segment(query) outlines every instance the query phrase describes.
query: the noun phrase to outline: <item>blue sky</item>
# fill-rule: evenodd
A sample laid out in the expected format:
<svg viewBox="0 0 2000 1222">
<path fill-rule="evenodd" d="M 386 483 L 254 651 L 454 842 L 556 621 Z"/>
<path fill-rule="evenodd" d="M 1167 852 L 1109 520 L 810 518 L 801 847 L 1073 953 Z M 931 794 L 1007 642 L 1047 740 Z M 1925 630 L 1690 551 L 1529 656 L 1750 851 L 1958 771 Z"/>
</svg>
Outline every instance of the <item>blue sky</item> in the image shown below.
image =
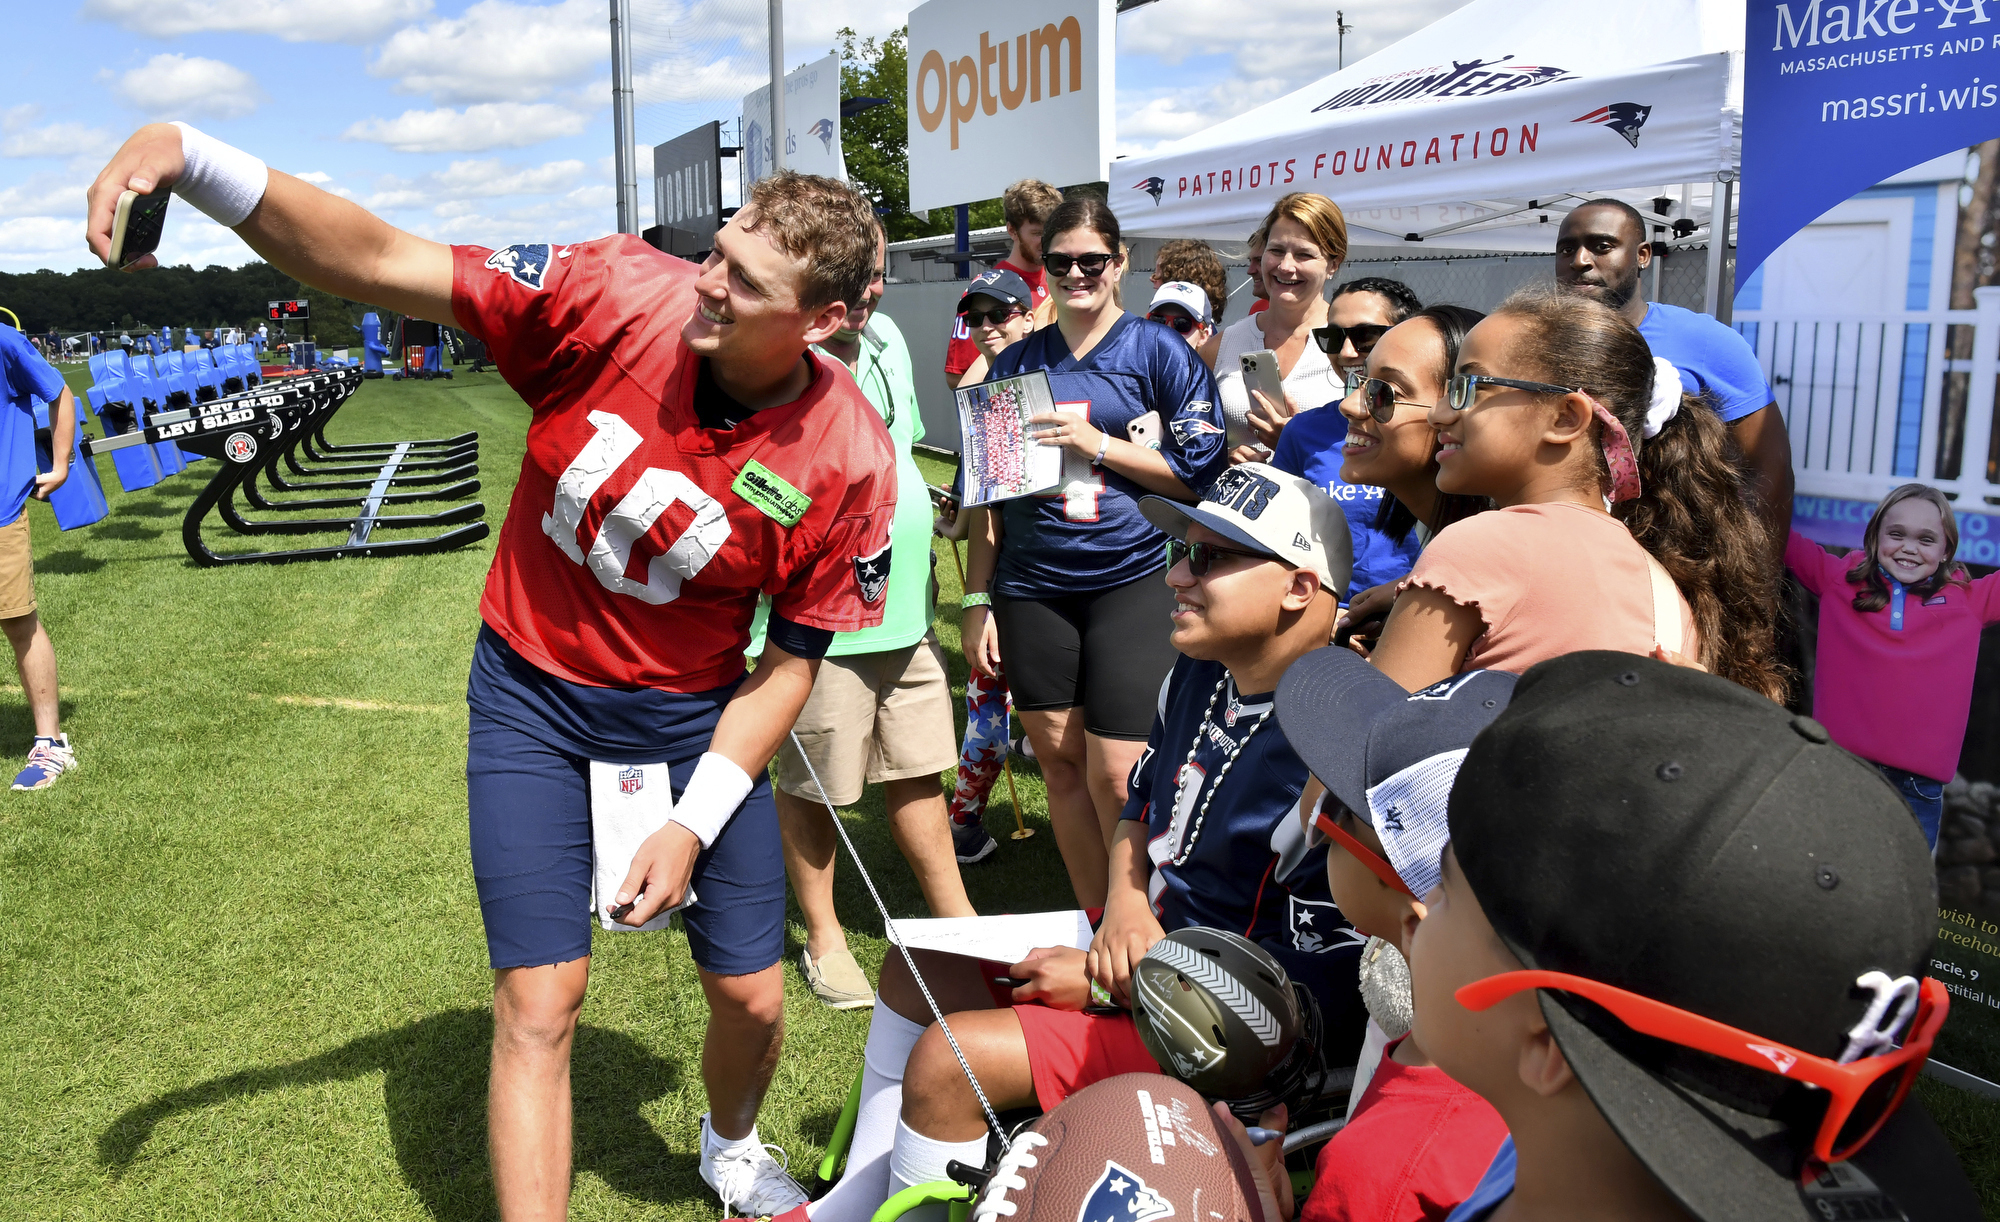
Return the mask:
<svg viewBox="0 0 2000 1222">
<path fill-rule="evenodd" d="M 0 270 L 71 269 L 96 263 L 82 245 L 83 191 L 124 135 L 148 120 L 179 118 L 369 207 L 406 229 L 447 241 L 579 240 L 614 229 L 606 0 L 85 0 L 73 4 L 10 5 L 11 81 L 0 92 Z M 1254 6 L 1210 0 L 1161 0 L 1119 19 L 1118 149 L 1133 153 L 1194 132 L 1335 70 L 1334 12 L 1315 0 L 1266 0 Z M 763 76 L 763 0 L 635 0 L 640 68 L 638 141 L 648 147 L 708 117 L 733 118 L 739 98 Z M 787 11 L 787 66 L 824 56 L 842 25 L 878 35 L 904 22 L 904 9 L 859 0 L 793 0 Z M 1456 8 L 1464 0 L 1362 0 L 1347 7 L 1349 63 Z M 173 209 L 160 255 L 168 262 L 239 264 L 253 256 L 234 236 L 184 206 Z M 641 158 L 641 223 L 650 223 L 649 168 Z"/>
</svg>

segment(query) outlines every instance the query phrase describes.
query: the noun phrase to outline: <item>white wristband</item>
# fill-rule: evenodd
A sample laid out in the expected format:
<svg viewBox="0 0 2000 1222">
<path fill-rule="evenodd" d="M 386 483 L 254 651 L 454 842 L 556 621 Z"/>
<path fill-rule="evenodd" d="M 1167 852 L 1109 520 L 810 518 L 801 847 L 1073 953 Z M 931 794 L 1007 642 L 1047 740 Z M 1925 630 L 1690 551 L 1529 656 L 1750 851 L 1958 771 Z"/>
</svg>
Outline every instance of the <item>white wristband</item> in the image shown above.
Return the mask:
<svg viewBox="0 0 2000 1222">
<path fill-rule="evenodd" d="M 753 786 L 751 778 L 733 761 L 713 751 L 702 754 L 693 774 L 669 817 L 695 834 L 704 848 L 709 847 L 749 794 Z"/>
<path fill-rule="evenodd" d="M 220 141 L 181 121 L 171 124 L 181 131 L 186 170 L 171 190 L 182 199 L 223 226 L 233 228 L 248 218 L 266 192 L 269 171 L 265 163 L 255 156 Z"/>
</svg>

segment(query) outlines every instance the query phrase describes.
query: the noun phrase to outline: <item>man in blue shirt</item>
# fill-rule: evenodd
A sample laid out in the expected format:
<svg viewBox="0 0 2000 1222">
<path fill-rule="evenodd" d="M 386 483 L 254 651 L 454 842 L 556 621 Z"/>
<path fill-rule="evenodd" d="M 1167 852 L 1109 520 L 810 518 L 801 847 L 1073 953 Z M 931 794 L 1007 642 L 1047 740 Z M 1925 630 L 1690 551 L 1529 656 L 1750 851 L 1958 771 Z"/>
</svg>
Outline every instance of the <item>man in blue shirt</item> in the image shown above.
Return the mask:
<svg viewBox="0 0 2000 1222">
<path fill-rule="evenodd" d="M 1640 275 L 1653 260 L 1643 217 L 1635 208 L 1619 200 L 1601 199 L 1571 210 L 1559 230 L 1556 251 L 1556 281 L 1561 288 L 1596 300 L 1622 314 L 1637 327 L 1655 354 L 1677 366 L 1686 390 L 1709 397 L 1749 464 L 1759 505 L 1776 553 L 1780 556 L 1790 527 L 1793 483 L 1791 453 L 1786 425 L 1753 351 L 1738 333 L 1711 317 L 1664 303 L 1648 303 L 1639 292 Z"/>
<path fill-rule="evenodd" d="M 38 355 L 23 333 L 0 325 L 0 382 L 4 382 L 5 408 L 0 411 L 0 524 L 0 588 L 0 624 L 15 654 L 22 685 L 35 722 L 35 738 L 26 766 L 13 781 L 13 790 L 45 789 L 78 761 L 59 723 L 57 668 L 52 643 L 37 614 L 32 579 L 32 558 L 25 504 L 29 496 L 44 500 L 65 481 L 76 428 L 75 400 L 60 374 Z M 56 405 L 51 421 L 53 461 L 50 473 L 38 473 L 34 398 Z"/>
</svg>

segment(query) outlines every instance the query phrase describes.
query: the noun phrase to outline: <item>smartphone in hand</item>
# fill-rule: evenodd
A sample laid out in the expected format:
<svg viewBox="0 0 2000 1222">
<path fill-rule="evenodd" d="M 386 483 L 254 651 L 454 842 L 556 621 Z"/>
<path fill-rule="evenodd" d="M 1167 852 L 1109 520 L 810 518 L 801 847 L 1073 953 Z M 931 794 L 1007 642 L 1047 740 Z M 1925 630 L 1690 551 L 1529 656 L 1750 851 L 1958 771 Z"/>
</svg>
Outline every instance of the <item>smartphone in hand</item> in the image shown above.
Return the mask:
<svg viewBox="0 0 2000 1222">
<path fill-rule="evenodd" d="M 110 266 L 123 269 L 145 255 L 156 251 L 163 234 L 164 219 L 171 196 L 171 188 L 162 188 L 144 196 L 129 190 L 122 193 L 116 206 L 109 259 Z"/>
<path fill-rule="evenodd" d="M 1274 351 L 1266 349 L 1244 353 L 1238 358 L 1247 389 L 1259 390 L 1273 406 L 1282 411 L 1285 401 L 1282 378 L 1279 372 L 1278 358 Z"/>
</svg>

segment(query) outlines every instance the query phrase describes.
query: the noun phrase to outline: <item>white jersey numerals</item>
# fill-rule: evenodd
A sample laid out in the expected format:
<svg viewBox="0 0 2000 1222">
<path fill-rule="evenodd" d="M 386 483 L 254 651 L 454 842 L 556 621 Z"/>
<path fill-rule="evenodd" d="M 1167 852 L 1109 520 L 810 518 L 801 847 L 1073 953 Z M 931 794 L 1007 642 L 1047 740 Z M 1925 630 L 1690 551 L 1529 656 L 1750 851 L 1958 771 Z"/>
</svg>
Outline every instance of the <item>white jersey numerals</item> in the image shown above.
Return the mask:
<svg viewBox="0 0 2000 1222">
<path fill-rule="evenodd" d="M 607 514 L 587 548 L 579 544 L 578 531 L 589 503 L 620 466 L 638 450 L 643 438 L 626 421 L 611 412 L 591 411 L 587 418 L 597 431 L 558 478 L 552 510 L 541 519 L 544 533 L 574 562 L 588 566 L 604 588 L 658 606 L 678 599 L 683 582 L 699 573 L 732 535 L 724 507 L 680 472 L 648 467 L 632 488 Z M 626 576 L 635 544 L 650 531 L 663 512 L 677 500 L 694 512 L 694 519 L 664 553 L 651 559 L 644 584 Z"/>
<path fill-rule="evenodd" d="M 1088 459 L 1066 450 L 1062 456 L 1064 482 L 1058 495 L 1063 499 L 1065 520 L 1073 522 L 1095 522 L 1099 520 L 1099 497 L 1104 488 L 1103 472 Z M 1055 403 L 1056 411 L 1073 412 L 1088 421 L 1090 400 Z"/>
</svg>

